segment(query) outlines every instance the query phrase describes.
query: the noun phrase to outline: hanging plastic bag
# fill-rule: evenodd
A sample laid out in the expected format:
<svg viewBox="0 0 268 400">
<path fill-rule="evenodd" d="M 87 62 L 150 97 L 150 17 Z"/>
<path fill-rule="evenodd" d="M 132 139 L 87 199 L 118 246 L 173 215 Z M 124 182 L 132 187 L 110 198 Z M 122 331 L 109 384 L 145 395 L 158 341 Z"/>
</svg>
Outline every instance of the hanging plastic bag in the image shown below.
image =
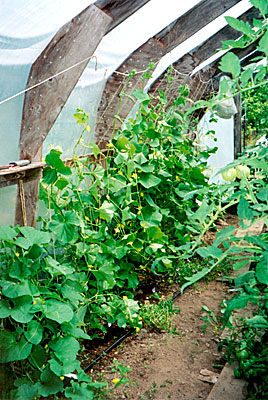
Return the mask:
<svg viewBox="0 0 268 400">
<path fill-rule="evenodd" d="M 234 101 L 233 97 L 231 97 L 221 101 L 216 107 L 215 110 L 216 114 L 221 118 L 225 119 L 229 119 L 233 117 L 238 111 Z M 220 89 L 222 85 L 225 86 L 224 94 L 225 93 L 227 97 L 228 96 L 232 96 L 231 85 L 232 83 L 229 77 L 225 76 L 222 76 L 220 80 Z M 226 91 L 226 85 L 228 85 L 228 87 Z"/>
</svg>

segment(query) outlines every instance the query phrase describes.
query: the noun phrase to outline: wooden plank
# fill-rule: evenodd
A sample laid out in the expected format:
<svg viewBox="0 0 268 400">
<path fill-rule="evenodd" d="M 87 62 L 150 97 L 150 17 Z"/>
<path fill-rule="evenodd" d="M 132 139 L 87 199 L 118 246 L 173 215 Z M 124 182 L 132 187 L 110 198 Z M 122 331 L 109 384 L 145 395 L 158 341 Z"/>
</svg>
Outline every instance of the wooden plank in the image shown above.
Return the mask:
<svg viewBox="0 0 268 400">
<path fill-rule="evenodd" d="M 241 99 L 241 94 L 239 93 L 238 95 L 234 97 L 235 104 L 237 108 L 238 112 L 234 115 L 234 159 L 237 159 L 238 157 L 242 152 L 242 124 L 241 120 L 242 118 Z"/>
<path fill-rule="evenodd" d="M 129 98 L 136 88 L 142 89 L 142 85 L 146 83 L 147 79 L 142 80 L 141 74 L 133 76 L 129 85 L 123 90 L 127 96 L 120 98 L 120 94 L 123 87 L 124 81 L 123 75 L 118 74 L 117 72 L 122 73 L 130 72 L 134 69 L 138 71 L 144 70 L 151 62 L 155 63 L 162 57 L 207 24 L 237 3 L 239 0 L 223 0 L 216 2 L 213 0 L 203 0 L 195 7 L 190 10 L 148 41 L 129 56 L 128 58 L 112 76 L 107 82 L 98 110 L 98 114 L 97 123 L 95 129 L 95 137 L 97 142 L 100 140 L 109 140 L 113 133 L 120 127 L 121 123 L 128 115 L 134 103 Z M 113 119 L 116 113 L 120 119 Z"/>
<path fill-rule="evenodd" d="M 24 102 L 21 131 L 20 140 L 20 158 L 32 161 L 41 161 L 42 155 L 42 145 L 47 135 L 57 118 L 83 71 L 88 63 L 89 59 L 81 63 L 84 60 L 92 55 L 100 41 L 105 34 L 112 20 L 110 17 L 94 5 L 90 5 L 78 15 L 60 29 L 34 63 L 31 69 L 26 87 L 30 87 L 55 75 L 65 70 L 64 73 L 50 79 L 45 83 L 26 93 Z M 26 206 L 27 224 L 31 226 L 35 226 L 36 222 L 39 191 L 39 180 L 28 182 L 24 184 L 24 194 Z M 22 213 L 21 197 L 18 190 L 16 207 L 15 224 L 24 225 L 24 219 Z M 67 69 L 77 63 L 80 63 L 74 68 L 67 70 Z"/>
<path fill-rule="evenodd" d="M 105 12 L 112 16 L 113 20 L 107 32 L 111 31 L 113 29 L 120 24 L 120 23 L 131 15 L 148 2 L 150 0 L 98 0 L 93 4 Z"/>
<path fill-rule="evenodd" d="M 10 171 L 4 175 L 5 174 L 0 173 L 0 188 L 1 188 L 18 184 L 18 181 L 21 180 L 26 183 L 37 179 L 40 179 L 42 167 L 40 166 L 31 169 L 23 170 Z"/>
</svg>

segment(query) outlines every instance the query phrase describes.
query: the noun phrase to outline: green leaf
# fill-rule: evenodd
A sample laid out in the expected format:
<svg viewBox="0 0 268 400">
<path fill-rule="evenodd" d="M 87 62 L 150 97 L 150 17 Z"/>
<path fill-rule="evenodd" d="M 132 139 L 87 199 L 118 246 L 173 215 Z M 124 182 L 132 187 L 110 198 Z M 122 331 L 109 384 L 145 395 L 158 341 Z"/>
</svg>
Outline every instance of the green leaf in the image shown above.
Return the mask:
<svg viewBox="0 0 268 400">
<path fill-rule="evenodd" d="M 266 57 L 268 56 L 268 31 L 266 31 L 266 32 L 259 42 L 259 46 L 257 47 L 257 51 L 258 50 L 265 53 Z"/>
<path fill-rule="evenodd" d="M 215 240 L 213 241 L 213 245 L 217 247 L 223 240 L 230 239 L 234 232 L 235 231 L 235 227 L 231 226 L 226 227 L 228 228 L 223 229 L 216 233 Z"/>
<path fill-rule="evenodd" d="M 74 268 L 67 264 L 61 264 L 51 257 L 49 256 L 47 256 L 45 260 L 46 262 L 46 270 L 54 277 L 61 275 L 65 275 L 71 274 L 74 272 Z"/>
<path fill-rule="evenodd" d="M 30 359 L 33 360 L 33 363 L 36 368 L 36 364 L 40 369 L 43 366 L 46 361 L 47 355 L 46 351 L 43 349 L 42 345 L 35 345 L 33 348 Z"/>
<path fill-rule="evenodd" d="M 246 23 L 241 20 L 239 20 L 235 18 L 227 16 L 225 18 L 228 24 L 234 29 L 241 32 L 246 35 L 250 37 L 254 36 L 255 32 L 254 31 L 251 27 L 249 23 L 247 21 Z"/>
<path fill-rule="evenodd" d="M 115 206 L 111 203 L 106 200 L 105 200 L 99 210 L 100 214 L 100 218 L 105 220 L 108 222 L 110 222 L 111 221 L 116 210 Z"/>
<path fill-rule="evenodd" d="M 152 187 L 157 186 L 161 181 L 161 179 L 157 177 L 152 174 L 141 173 L 138 178 L 138 182 L 144 187 L 147 189 L 148 189 Z"/>
<path fill-rule="evenodd" d="M 69 322 L 73 317 L 73 311 L 71 307 L 67 304 L 58 301 L 53 299 L 52 299 L 45 301 L 44 308 L 44 313 L 46 317 L 52 320 L 56 321 L 60 324 L 64 322 Z"/>
<path fill-rule="evenodd" d="M 58 175 L 56 170 L 48 166 L 49 167 L 45 167 L 43 171 L 43 181 L 48 184 L 48 185 L 53 184 L 57 181 Z"/>
<path fill-rule="evenodd" d="M 135 89 L 132 94 L 140 103 L 147 102 L 151 99 L 149 95 L 141 90 Z"/>
<path fill-rule="evenodd" d="M 239 202 L 237 209 L 238 214 L 239 218 L 243 220 L 243 219 L 250 220 L 253 218 L 253 212 L 250 208 L 249 202 L 242 196 Z"/>
<path fill-rule="evenodd" d="M 17 232 L 12 228 L 8 227 L 0 226 L 0 240 L 9 241 L 9 242 L 13 241 L 13 239 L 17 236 Z"/>
<path fill-rule="evenodd" d="M 45 160 L 47 164 L 55 168 L 56 171 L 64 175 L 71 175 L 72 173 L 70 167 L 65 166 L 64 162 L 62 161 L 60 157 L 62 153 L 62 151 L 58 149 L 54 148 L 56 149 L 51 149 L 49 153 L 46 157 Z"/>
<path fill-rule="evenodd" d="M 6 331 L 2 331 L 0 334 L 0 363 L 4 363 L 11 362 L 19 360 L 24 360 L 29 356 L 31 352 L 32 346 L 23 336 L 19 341 L 17 333 L 13 332 Z"/>
<path fill-rule="evenodd" d="M 94 391 L 90 389 L 90 388 L 87 383 L 80 383 L 72 381 L 71 382 L 72 387 L 70 387 L 66 388 L 65 393 L 66 398 L 70 398 L 73 400 L 93 400 L 94 398 Z"/>
<path fill-rule="evenodd" d="M 102 180 L 104 176 L 105 170 L 101 165 L 97 164 L 93 172 L 92 173 L 93 175 L 97 181 L 101 181 Z"/>
<path fill-rule="evenodd" d="M 221 71 L 231 73 L 234 78 L 238 77 L 241 71 L 240 61 L 238 57 L 234 54 L 232 52 L 228 52 L 227 54 L 223 56 L 220 63 L 219 68 Z"/>
<path fill-rule="evenodd" d="M 264 187 L 266 188 L 260 188 L 258 193 L 256 193 L 256 197 L 260 200 L 263 201 L 268 202 L 268 187 Z"/>
<path fill-rule="evenodd" d="M 202 257 L 206 258 L 208 257 L 212 257 L 218 259 L 222 254 L 223 253 L 222 250 L 217 247 L 213 246 L 209 246 L 205 247 L 201 247 L 197 249 L 197 253 Z"/>
<path fill-rule="evenodd" d="M 9 317 L 11 313 L 11 307 L 9 301 L 5 300 L 1 300 L 0 303 L 0 317 L 1 319 Z"/>
<path fill-rule="evenodd" d="M 30 384 L 24 384 L 19 386 L 17 391 L 16 400 L 33 400 L 37 398 L 38 393 L 38 389 L 36 385 Z"/>
<path fill-rule="evenodd" d="M 42 396 L 47 397 L 51 395 L 55 394 L 63 390 L 63 384 L 62 380 L 58 377 L 47 367 L 42 373 L 41 376 L 41 382 L 38 382 L 37 386 L 38 388 L 38 393 Z"/>
<path fill-rule="evenodd" d="M 91 143 L 88 144 L 88 145 L 92 151 L 95 157 L 96 159 L 97 157 L 101 152 L 99 146 L 96 144 L 91 142 Z"/>
<path fill-rule="evenodd" d="M 51 235 L 47 232 L 39 231 L 31 227 L 20 227 L 19 229 L 22 234 L 27 242 L 28 243 L 30 243 L 30 246 L 35 245 L 33 244 L 39 245 L 48 244 L 51 240 Z M 15 243 L 17 244 L 18 239 L 24 239 L 22 238 L 18 238 Z"/>
<path fill-rule="evenodd" d="M 266 329 L 268 328 L 268 320 L 262 316 L 261 315 L 257 315 L 251 318 L 246 318 L 246 321 L 248 325 L 255 328 Z"/>
<path fill-rule="evenodd" d="M 32 295 L 32 292 L 28 281 L 26 280 L 22 280 L 24 281 L 18 282 L 2 281 L 1 283 L 2 289 L 2 291 L 5 296 L 10 298 L 14 298 L 25 295 Z"/>
<path fill-rule="evenodd" d="M 57 375 L 58 376 L 63 376 L 63 375 L 71 373 L 80 367 L 80 362 L 77 360 L 72 360 L 66 361 L 59 363 L 57 360 L 53 359 L 48 361 L 51 371 Z"/>
<path fill-rule="evenodd" d="M 50 347 L 53 349 L 56 356 L 60 361 L 64 362 L 69 361 L 67 362 L 72 361 L 76 359 L 76 356 L 80 348 L 79 342 L 74 338 L 70 336 L 68 336 L 61 338 L 61 337 L 54 341 L 50 343 Z"/>
<path fill-rule="evenodd" d="M 266 258 L 263 262 L 259 262 L 256 267 L 256 276 L 259 282 L 264 284 L 268 285 L 268 259 Z"/>
<path fill-rule="evenodd" d="M 25 332 L 25 336 L 27 340 L 31 343 L 35 344 L 35 345 L 39 344 L 42 339 L 43 335 L 43 328 L 41 324 L 37 321 L 35 320 L 33 320 L 27 324 L 27 331 Z"/>
<path fill-rule="evenodd" d="M 59 178 L 55 184 L 55 185 L 59 190 L 63 190 L 67 185 L 68 187 L 69 182 L 68 180 L 62 177 L 63 178 Z"/>
<path fill-rule="evenodd" d="M 27 296 L 22 296 L 17 298 L 13 300 L 14 304 L 14 306 L 12 310 L 11 311 L 11 317 L 16 321 L 22 323 L 27 323 L 32 320 L 34 316 L 31 312 L 32 306 L 32 298 L 33 297 L 25 295 Z"/>
<path fill-rule="evenodd" d="M 50 228 L 52 232 L 56 235 L 57 239 L 65 243 L 73 242 L 71 241 L 75 240 L 76 227 L 75 229 L 75 227 L 80 225 L 80 220 L 76 213 L 72 211 L 68 211 L 63 215 L 65 216 L 59 215 L 57 215 L 53 216 L 53 220 L 49 225 Z"/>
<path fill-rule="evenodd" d="M 267 0 L 250 0 L 251 4 L 255 7 L 259 9 L 262 14 L 264 15 L 268 13 L 268 5 Z"/>
<path fill-rule="evenodd" d="M 141 225 L 146 228 L 153 227 L 157 227 L 160 223 L 162 219 L 162 217 L 161 213 L 157 210 L 152 209 L 150 206 L 147 206 L 143 208 L 141 212 Z"/>
</svg>

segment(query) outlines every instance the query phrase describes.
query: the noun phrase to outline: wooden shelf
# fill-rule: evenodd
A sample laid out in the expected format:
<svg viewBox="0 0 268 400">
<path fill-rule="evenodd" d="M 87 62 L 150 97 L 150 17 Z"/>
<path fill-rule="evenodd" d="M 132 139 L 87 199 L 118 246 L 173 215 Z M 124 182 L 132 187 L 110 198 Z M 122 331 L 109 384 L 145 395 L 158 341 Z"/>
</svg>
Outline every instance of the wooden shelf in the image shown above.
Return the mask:
<svg viewBox="0 0 268 400">
<path fill-rule="evenodd" d="M 19 179 L 23 179 L 23 182 L 28 182 L 36 179 L 40 179 L 42 167 L 43 168 L 46 164 L 45 162 L 32 162 L 32 163 L 26 166 L 18 167 L 19 166 L 10 167 L 6 169 L 2 170 L 0 170 L 0 188 L 1 188 L 18 184 Z"/>
</svg>

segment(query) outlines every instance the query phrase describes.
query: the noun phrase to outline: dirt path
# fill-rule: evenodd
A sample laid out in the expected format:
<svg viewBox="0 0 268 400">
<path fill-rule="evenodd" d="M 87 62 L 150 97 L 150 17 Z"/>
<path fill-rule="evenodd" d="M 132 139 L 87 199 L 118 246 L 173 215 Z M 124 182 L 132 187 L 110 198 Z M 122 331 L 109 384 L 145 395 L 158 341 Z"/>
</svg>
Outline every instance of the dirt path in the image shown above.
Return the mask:
<svg viewBox="0 0 268 400">
<path fill-rule="evenodd" d="M 176 299 L 174 306 L 180 309 L 180 313 L 175 313 L 174 322 L 179 335 L 173 335 L 166 333 L 153 333 L 143 329 L 139 334 L 129 338 L 115 350 L 110 353 L 96 368 L 102 372 L 103 378 L 109 381 L 116 377 L 111 371 L 109 367 L 112 363 L 113 357 L 132 368 L 129 377 L 133 383 L 125 387 L 112 396 L 113 400 L 133 399 L 138 400 L 197 400 L 206 398 L 211 389 L 212 385 L 198 379 L 201 370 L 206 369 L 219 373 L 213 366 L 219 358 L 217 350 L 217 341 L 213 327 L 209 327 L 204 335 L 201 326 L 205 323 L 201 319 L 203 312 L 201 307 L 205 305 L 219 316 L 221 302 L 227 295 L 228 288 L 221 282 L 214 281 L 208 283 L 202 282 L 198 284 L 197 288 L 190 288 L 181 296 Z"/>
</svg>

